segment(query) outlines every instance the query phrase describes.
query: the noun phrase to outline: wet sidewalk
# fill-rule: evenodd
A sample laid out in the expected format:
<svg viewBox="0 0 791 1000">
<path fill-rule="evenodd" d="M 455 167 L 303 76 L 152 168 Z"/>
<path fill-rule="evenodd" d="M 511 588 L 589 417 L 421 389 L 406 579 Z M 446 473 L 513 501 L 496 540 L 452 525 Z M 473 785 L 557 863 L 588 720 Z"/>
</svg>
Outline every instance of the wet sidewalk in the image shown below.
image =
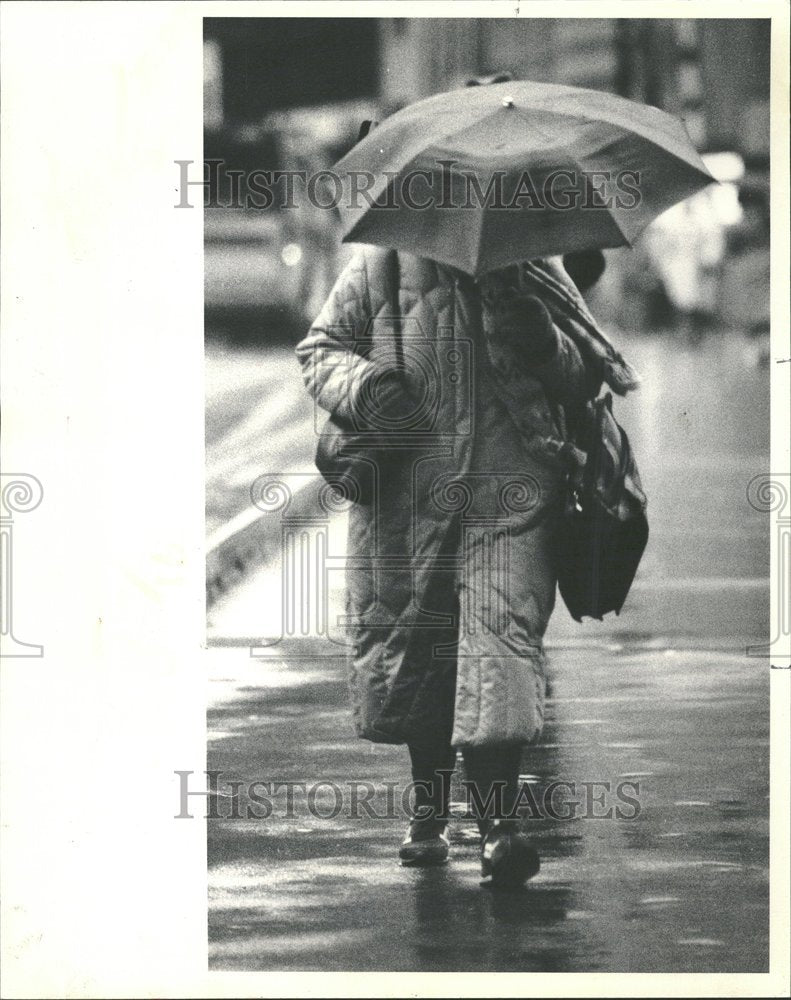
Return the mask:
<svg viewBox="0 0 791 1000">
<path fill-rule="evenodd" d="M 228 791 L 227 780 L 335 783 L 344 805 L 333 820 L 311 815 L 306 794 L 295 789 L 290 819 L 283 794 L 273 794 L 271 818 L 209 820 L 210 962 L 217 969 L 320 970 L 765 972 L 768 958 L 768 662 L 734 650 L 685 650 L 654 643 L 637 648 L 614 643 L 591 648 L 568 646 L 553 650 L 552 694 L 542 741 L 523 755 L 523 773 L 543 816 L 524 820 L 542 855 L 542 870 L 521 892 L 500 894 L 480 886 L 475 823 L 457 816 L 451 824 L 452 854 L 448 866 L 424 871 L 400 868 L 396 855 L 406 820 L 350 816 L 350 780 L 375 782 L 374 813 L 386 815 L 386 783 L 408 781 L 405 749 L 361 743 L 352 734 L 342 665 L 310 660 L 310 649 L 295 646 L 293 659 L 240 661 L 245 649 L 214 649 L 209 767 L 222 772 L 220 791 Z M 316 792 L 312 812 L 327 815 L 336 811 L 340 796 L 328 783 Z M 546 788 L 555 780 L 576 783 L 554 793 L 555 819 L 540 808 Z M 639 811 L 614 795 L 617 788 L 639 802 Z M 233 804 L 223 795 L 216 808 L 227 818 Z M 609 782 L 609 794 L 601 785 L 586 791 L 583 782 Z M 453 800 L 462 798 L 455 780 Z"/>
<path fill-rule="evenodd" d="M 208 820 L 210 964 L 214 969 L 452 971 L 761 972 L 768 963 L 769 660 L 747 655 L 747 646 L 768 638 L 768 518 L 748 502 L 748 484 L 768 467 L 768 381 L 755 345 L 740 336 L 714 336 L 697 346 L 660 336 L 617 341 L 647 378 L 639 394 L 616 402 L 618 418 L 630 433 L 649 498 L 651 540 L 622 617 L 577 625 L 559 604 L 546 638 L 552 670 L 548 716 L 541 742 L 523 754 L 524 780 L 539 804 L 555 781 L 574 784 L 556 789 L 557 814 L 525 819 L 543 858 L 541 872 L 520 892 L 500 895 L 480 886 L 475 823 L 457 814 L 451 825 L 452 855 L 447 867 L 424 871 L 401 868 L 396 857 L 407 819 L 351 815 L 351 782 L 374 782 L 373 810 L 385 815 L 388 781 L 402 788 L 408 777 L 406 748 L 373 745 L 354 738 L 343 661 L 327 657 L 328 642 L 295 637 L 252 657 L 248 646 L 281 629 L 283 585 L 278 559 L 242 564 L 237 585 L 216 600 L 209 612 L 209 768 L 222 773 L 221 792 L 228 781 L 301 782 L 313 788 L 313 810 L 297 787 L 289 815 L 281 792 L 268 818 L 228 818 L 234 803 L 226 793 L 215 800 L 223 818 Z M 260 373 L 240 388 L 230 366 L 210 424 L 210 525 L 242 517 L 251 479 L 262 472 L 313 469 L 309 418 L 291 360 L 278 354 L 277 419 L 273 426 Z M 340 608 L 342 574 L 333 571 L 328 587 L 331 613 Z M 328 524 L 331 551 L 343 551 L 343 517 Z M 640 804 L 617 815 L 619 789 Z M 567 819 L 569 800 L 583 803 Z"/>
</svg>

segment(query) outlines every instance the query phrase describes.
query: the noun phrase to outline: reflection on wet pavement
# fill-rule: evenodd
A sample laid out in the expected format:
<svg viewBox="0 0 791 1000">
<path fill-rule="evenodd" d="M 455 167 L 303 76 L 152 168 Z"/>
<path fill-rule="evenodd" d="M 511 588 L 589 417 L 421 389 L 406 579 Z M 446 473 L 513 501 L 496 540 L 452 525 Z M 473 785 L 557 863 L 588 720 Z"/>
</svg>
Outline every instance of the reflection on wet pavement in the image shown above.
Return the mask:
<svg viewBox="0 0 791 1000">
<path fill-rule="evenodd" d="M 594 647 L 554 651 L 553 692 L 542 742 L 524 753 L 523 778 L 538 804 L 553 781 L 577 782 L 576 791 L 555 795 L 557 819 L 528 813 L 525 823 L 542 856 L 542 871 L 519 893 L 498 894 L 480 885 L 476 826 L 458 808 L 451 824 L 452 856 L 448 866 L 424 871 L 400 868 L 395 855 L 406 822 L 399 808 L 397 818 L 349 817 L 346 807 L 331 820 L 310 814 L 305 795 L 296 794 L 289 817 L 284 797 L 273 797 L 273 816 L 232 819 L 229 793 L 216 799 L 222 818 L 209 820 L 211 966 L 219 969 L 505 971 L 765 971 L 768 954 L 768 670 L 764 662 L 727 652 L 636 649 L 619 653 Z M 210 742 L 209 768 L 222 772 L 222 780 L 328 782 L 375 781 L 374 813 L 385 813 L 384 781 L 408 781 L 404 748 L 369 745 L 356 740 L 351 730 L 343 670 L 332 664 L 323 677 L 280 659 L 276 666 L 250 659 L 246 649 L 213 650 L 216 697 L 209 715 L 210 733 L 224 736 Z M 624 782 L 639 786 L 640 813 L 634 818 L 600 818 L 618 799 L 592 804 L 580 782 Z M 327 816 L 334 808 L 329 785 L 315 795 L 314 811 Z M 228 681 L 230 658 L 242 663 L 237 682 Z M 458 774 L 454 779 L 453 802 L 463 802 Z M 251 682 L 257 670 L 268 675 L 265 688 Z M 564 819 L 573 800 L 583 803 L 576 816 Z"/>
</svg>

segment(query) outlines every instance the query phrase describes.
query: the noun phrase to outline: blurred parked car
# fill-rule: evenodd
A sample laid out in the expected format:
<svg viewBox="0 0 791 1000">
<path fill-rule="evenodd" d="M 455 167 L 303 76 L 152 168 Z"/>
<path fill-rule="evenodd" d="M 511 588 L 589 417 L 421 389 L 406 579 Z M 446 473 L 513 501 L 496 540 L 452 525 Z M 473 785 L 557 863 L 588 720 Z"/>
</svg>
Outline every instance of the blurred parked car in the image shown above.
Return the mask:
<svg viewBox="0 0 791 1000">
<path fill-rule="evenodd" d="M 279 321 L 287 328 L 301 320 L 301 312 L 299 308 L 303 251 L 284 222 L 279 212 L 256 212 L 230 208 L 205 209 L 204 224 L 204 304 L 208 328 L 247 325 L 257 321 L 269 328 Z"/>
<path fill-rule="evenodd" d="M 261 336 L 286 334 L 314 319 L 351 250 L 340 244 L 337 211 L 312 205 L 305 193 L 305 183 L 295 182 L 294 209 L 275 204 L 268 208 L 242 207 L 206 207 L 204 214 L 204 295 L 208 330 L 243 324 Z M 284 110 L 270 114 L 260 122 L 236 129 L 232 134 L 214 132 L 206 148 L 206 159 L 222 160 L 224 165 L 211 197 L 222 206 L 233 202 L 227 169 L 244 171 L 248 176 L 255 170 L 305 171 L 306 177 L 331 167 L 356 141 L 361 121 L 376 117 L 378 108 L 370 102 L 352 101 L 331 105 Z M 326 193 L 319 194 L 323 201 L 330 200 Z M 244 182 L 241 188 L 244 203 Z"/>
</svg>

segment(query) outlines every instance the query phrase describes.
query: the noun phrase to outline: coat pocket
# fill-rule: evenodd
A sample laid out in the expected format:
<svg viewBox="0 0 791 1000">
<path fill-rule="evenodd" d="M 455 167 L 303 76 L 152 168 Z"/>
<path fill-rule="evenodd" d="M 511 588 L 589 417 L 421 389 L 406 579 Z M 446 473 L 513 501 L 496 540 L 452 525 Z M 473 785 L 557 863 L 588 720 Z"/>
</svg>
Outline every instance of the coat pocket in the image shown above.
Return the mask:
<svg viewBox="0 0 791 1000">
<path fill-rule="evenodd" d="M 314 462 L 319 472 L 328 484 L 335 486 L 341 486 L 353 502 L 369 505 L 373 501 L 374 487 L 373 483 L 374 469 L 366 459 L 365 450 L 355 439 L 355 433 L 349 430 L 336 418 L 330 416 L 325 423 L 319 436 Z"/>
</svg>

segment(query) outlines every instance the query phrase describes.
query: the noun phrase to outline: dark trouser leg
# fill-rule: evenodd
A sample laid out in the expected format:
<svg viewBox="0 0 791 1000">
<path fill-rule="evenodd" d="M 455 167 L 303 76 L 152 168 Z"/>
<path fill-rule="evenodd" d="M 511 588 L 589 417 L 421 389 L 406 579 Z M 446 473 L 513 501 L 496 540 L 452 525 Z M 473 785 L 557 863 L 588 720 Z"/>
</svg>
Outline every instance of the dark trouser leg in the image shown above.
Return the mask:
<svg viewBox="0 0 791 1000">
<path fill-rule="evenodd" d="M 415 782 L 413 818 L 399 852 L 399 857 L 404 865 L 422 867 L 446 863 L 449 853 L 449 840 L 445 832 L 449 797 L 450 778 L 455 760 L 455 751 L 447 744 L 441 742 L 438 746 L 427 748 L 409 745 L 413 778 Z"/>
<path fill-rule="evenodd" d="M 493 746 L 495 747 L 463 748 L 463 754 L 467 781 L 472 783 L 468 796 L 481 833 L 485 832 L 489 820 L 509 818 L 517 800 L 519 789 L 519 771 L 523 747 L 516 745 Z"/>
<path fill-rule="evenodd" d="M 409 745 L 413 780 L 416 784 L 414 793 L 415 819 L 421 823 L 425 821 L 427 829 L 436 825 L 437 819 L 443 824 L 447 820 L 450 790 L 450 779 L 455 766 L 455 750 L 449 746 L 442 746 L 438 748 L 426 748 Z"/>
</svg>

